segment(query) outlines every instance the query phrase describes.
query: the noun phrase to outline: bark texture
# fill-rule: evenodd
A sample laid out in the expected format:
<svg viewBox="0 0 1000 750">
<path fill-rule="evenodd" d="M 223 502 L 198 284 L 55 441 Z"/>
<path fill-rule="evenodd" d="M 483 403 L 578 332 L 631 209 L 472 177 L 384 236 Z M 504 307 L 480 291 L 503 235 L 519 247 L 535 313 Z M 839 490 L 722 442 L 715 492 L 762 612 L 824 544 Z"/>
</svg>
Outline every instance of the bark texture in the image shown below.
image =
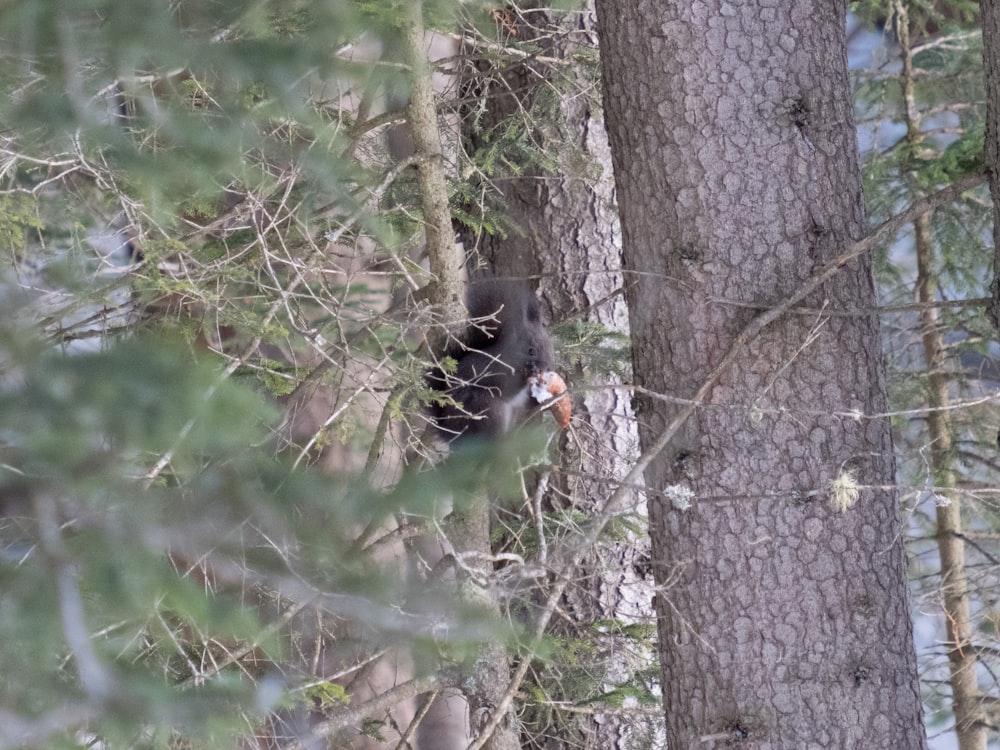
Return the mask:
<svg viewBox="0 0 1000 750">
<path fill-rule="evenodd" d="M 783 317 L 755 338 L 670 447 L 647 471 L 654 572 L 662 589 L 656 600 L 669 747 L 827 748 L 924 747 L 898 509 L 893 491 L 894 465 L 886 407 L 877 317 L 825 317 L 824 309 L 875 305 L 869 262 L 854 260 L 806 301 L 815 311 Z M 598 0 L 606 111 L 615 167 L 627 270 L 633 272 L 629 303 L 637 384 L 653 392 L 689 398 L 754 315 L 785 298 L 820 266 L 864 234 L 865 220 L 846 64 L 843 2 L 665 3 Z M 638 400 L 641 438 L 649 445 L 681 406 L 643 396 Z M 851 476 L 862 488 L 855 504 L 835 508 L 833 480 L 849 485 Z"/>
<path fill-rule="evenodd" d="M 592 2 L 584 12 L 562 13 L 539 9 L 508 17 L 507 31 L 539 51 L 536 56 L 498 71 L 481 64 L 479 72 L 497 75 L 483 97 L 475 128 L 467 127 L 466 136 L 473 149 L 485 143 L 481 133 L 534 110 L 537 98 L 558 94 L 555 105 L 531 133 L 536 145 L 559 164 L 555 174 L 536 165 L 493 184 L 503 195 L 503 213 L 516 228 L 506 236 L 484 234 L 471 242 L 479 258 L 501 276 L 526 277 L 538 288 L 549 321 L 557 323 L 573 319 L 599 324 L 614 332 L 628 334 L 628 314 L 622 288 L 620 228 L 616 210 L 611 158 L 593 71 L 577 61 L 578 56 L 592 54 L 597 45 L 596 20 Z M 626 626 L 652 622 L 652 580 L 648 570 L 649 540 L 645 533 L 629 540 L 606 540 L 589 553 L 560 602 L 564 615 L 553 630 L 562 637 L 597 639 L 597 656 L 588 667 L 604 692 L 635 681 L 636 673 L 649 667 L 654 654 L 607 623 L 614 621 Z M 560 467 L 553 473 L 545 501 L 545 510 L 574 508 L 589 517 L 596 514 L 637 451 L 638 436 L 629 400 L 618 378 L 596 373 L 583 350 L 579 363 L 560 362 L 574 398 L 573 426 L 560 441 Z M 568 746 L 612 750 L 658 746 L 663 734 L 662 719 L 640 711 L 600 710 L 598 702 L 583 713 L 565 713 L 546 726 L 526 724 L 522 740 L 525 747 L 551 747 L 556 737 Z M 646 510 L 637 493 L 627 505 L 641 516 Z M 548 695 L 549 700 L 571 702 L 581 695 Z M 604 622 L 603 634 L 594 625 Z"/>
<path fill-rule="evenodd" d="M 1000 231 L 996 231 L 1000 224 L 1000 2 L 996 0 L 982 0 L 981 7 L 984 59 L 984 74 L 987 102 L 987 117 L 985 137 L 985 152 L 986 168 L 989 174 L 990 193 L 993 199 L 994 233 L 994 277 L 990 286 L 990 301 L 987 306 L 987 314 L 995 327 L 1000 328 Z"/>
</svg>

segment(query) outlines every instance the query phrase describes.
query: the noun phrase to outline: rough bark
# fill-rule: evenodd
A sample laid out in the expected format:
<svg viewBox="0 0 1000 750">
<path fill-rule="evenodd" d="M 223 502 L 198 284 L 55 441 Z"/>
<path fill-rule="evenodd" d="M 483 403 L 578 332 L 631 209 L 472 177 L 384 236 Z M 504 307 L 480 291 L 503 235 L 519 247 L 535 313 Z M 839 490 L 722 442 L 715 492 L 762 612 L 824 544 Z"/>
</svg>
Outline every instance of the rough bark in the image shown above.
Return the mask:
<svg viewBox="0 0 1000 750">
<path fill-rule="evenodd" d="M 706 401 L 646 474 L 653 552 L 668 744 L 676 748 L 721 746 L 732 741 L 747 747 L 924 747 L 898 509 L 893 491 L 894 464 L 885 395 L 876 317 L 823 317 L 824 308 L 874 306 L 874 292 L 867 258 L 851 261 L 806 300 L 816 314 L 785 316 L 763 329 L 713 387 Z M 844 46 L 844 2 L 727 4 L 598 0 L 605 100 L 623 226 L 625 267 L 634 274 L 629 297 L 636 381 L 651 392 L 689 399 L 758 310 L 781 302 L 817 269 L 863 234 L 865 223 Z M 682 406 L 644 396 L 639 399 L 640 435 L 649 446 Z M 856 502 L 834 507 L 833 498 L 851 501 L 850 476 L 862 487 Z"/>
<path fill-rule="evenodd" d="M 553 116 L 533 130 L 534 144 L 560 163 L 557 175 L 535 166 L 493 183 L 503 194 L 503 212 L 515 228 L 506 236 L 486 234 L 475 239 L 478 256 L 499 275 L 531 278 L 553 323 L 575 319 L 604 326 L 610 331 L 628 334 L 627 311 L 622 290 L 620 230 L 615 209 L 610 153 L 602 114 L 595 104 L 594 78 L 573 57 L 597 47 L 593 4 L 584 12 L 564 14 L 534 9 L 522 17 L 510 16 L 506 28 L 517 41 L 537 42 L 538 54 L 526 62 L 508 65 L 485 94 L 476 124 L 481 130 L 466 129 L 468 142 L 480 145 L 482 132 L 531 111 L 536 96 L 561 92 Z M 584 560 L 560 603 L 565 616 L 554 629 L 563 636 L 597 638 L 598 658 L 592 667 L 605 691 L 629 682 L 652 658 L 613 627 L 598 635 L 594 623 L 616 621 L 625 626 L 652 622 L 652 581 L 648 574 L 649 539 L 645 534 L 632 539 L 601 542 Z M 624 475 L 637 448 L 637 433 L 629 401 L 618 378 L 603 374 L 597 379 L 583 352 L 581 362 L 565 370 L 574 396 L 573 428 L 565 434 L 560 445 L 561 469 L 552 474 L 546 509 L 572 507 L 590 517 L 603 505 L 615 481 Z M 583 713 L 565 713 L 549 726 L 526 726 L 523 739 L 526 747 L 541 747 L 558 737 L 575 747 L 614 749 L 648 747 L 662 736 L 662 721 L 641 712 L 621 712 L 595 705 Z M 646 511 L 635 492 L 625 507 L 643 516 Z M 573 701 L 574 695 L 549 695 L 552 700 Z"/>
<path fill-rule="evenodd" d="M 995 327 L 1000 328 L 1000 232 L 995 229 L 1000 226 L 1000 2 L 996 0 L 982 0 L 981 7 L 984 59 L 984 72 L 987 106 L 987 116 L 985 136 L 985 154 L 986 168 L 989 174 L 990 193 L 993 199 L 994 233 L 994 276 L 989 288 L 991 299 L 987 306 L 987 315 Z"/>
</svg>

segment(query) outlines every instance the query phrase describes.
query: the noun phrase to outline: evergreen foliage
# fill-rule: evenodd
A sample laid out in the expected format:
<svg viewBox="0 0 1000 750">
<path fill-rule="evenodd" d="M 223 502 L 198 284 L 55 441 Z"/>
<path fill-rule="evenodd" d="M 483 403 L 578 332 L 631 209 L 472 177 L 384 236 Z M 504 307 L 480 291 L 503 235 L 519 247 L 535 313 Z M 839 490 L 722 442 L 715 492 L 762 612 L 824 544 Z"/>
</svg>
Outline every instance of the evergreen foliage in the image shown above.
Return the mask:
<svg viewBox="0 0 1000 750">
<path fill-rule="evenodd" d="M 544 472 L 551 425 L 491 452 L 475 446 L 435 472 L 401 464 L 416 457 L 426 367 L 420 343 L 431 324 L 402 301 L 426 281 L 414 248 L 422 231 L 414 169 L 385 148 L 408 84 L 397 54 L 401 2 L 200 2 L 12 0 L 0 7 L 0 623 L 0 747 L 222 747 L 289 743 L 312 720 L 358 705 L 353 695 L 376 656 L 404 649 L 428 670 L 469 664 L 481 643 L 501 636 L 516 650 L 529 640 L 523 628 L 539 606 L 535 565 L 542 551 L 578 540 L 589 519 L 573 509 L 547 509 L 536 518 L 511 467 L 529 465 Z M 857 114 L 866 148 L 865 183 L 872 223 L 891 217 L 911 201 L 982 167 L 981 40 L 970 1 L 908 3 L 921 137 L 906 138 L 907 107 L 896 68 L 857 71 Z M 945 335 L 953 410 L 953 458 L 968 522 L 978 632 L 986 643 L 996 638 L 996 405 L 999 351 L 976 298 L 989 274 L 990 203 L 983 189 L 933 213 L 934 271 Z M 940 498 L 928 462 L 926 370 L 913 303 L 914 256 L 905 236 L 877 257 L 884 317 L 904 500 L 910 513 L 916 594 L 934 603 L 933 503 Z M 472 232 L 517 236 L 492 181 L 538 168 L 583 177 L 602 167 L 579 160 L 570 141 L 561 152 L 539 146 L 561 139 L 556 106 L 571 84 L 560 78 L 479 138 L 471 153 L 452 152 L 451 215 Z M 656 677 L 640 669 L 619 685 L 602 684 L 592 630 L 616 631 L 639 652 L 649 648 L 654 634 L 610 619 L 550 633 L 531 658 L 534 674 L 518 697 L 536 736 L 575 736 L 560 705 L 647 708 L 657 701 Z M 469 503 L 484 483 L 512 499 L 497 504 L 494 538 L 505 623 L 474 601 L 443 598 L 439 587 L 462 566 L 413 573 L 400 545 L 437 537 L 433 519 L 443 498 Z M 628 377 L 628 341 L 598 326 L 571 321 L 553 330 L 566 368 L 586 360 L 590 378 Z M 494 35 L 503 24 L 494 5 L 437 0 L 425 6 L 428 23 L 449 32 L 459 24 Z M 928 649 L 925 700 L 936 727 L 950 722 L 943 654 Z M 539 55 L 538 46 L 510 36 L 505 49 L 490 47 L 490 68 Z M 480 101 L 474 86 L 442 104 L 441 113 L 475 120 Z M 851 4 L 862 17 L 892 29 L 892 6 L 868 0 Z M 385 713 L 354 724 L 365 735 L 389 737 Z M 608 527 L 613 539 L 642 531 L 627 514 Z M 596 58 L 583 52 L 575 61 L 596 85 Z M 980 676 L 984 696 L 997 695 L 993 664 Z"/>
<path fill-rule="evenodd" d="M 544 455 L 544 442 L 524 432 L 500 451 L 471 445 L 438 470 L 400 469 L 401 455 L 417 446 L 426 367 L 413 332 L 428 326 L 391 308 L 404 283 L 427 281 L 408 250 L 422 232 L 411 168 L 402 170 L 384 145 L 408 71 L 396 61 L 399 3 L 160 3 L 105 0 L 71 7 L 45 0 L 21 0 L 0 9 L 0 236 L 5 250 L 0 275 L 0 569 L 5 591 L 0 610 L 0 747 L 175 747 L 275 746 L 290 743 L 317 719 L 355 707 L 372 665 L 401 652 L 425 671 L 472 663 L 482 642 L 525 636 L 475 599 L 445 597 L 441 577 L 467 575 L 456 561 L 413 575 L 402 544 L 415 536 L 441 537 L 433 520 L 447 497 L 459 514 L 487 483 L 498 499 L 520 492 L 516 468 Z M 459 5 L 443 0 L 425 8 L 428 22 L 453 28 Z M 518 160 L 527 154 L 525 126 L 514 120 L 502 143 Z M 578 533 L 578 517 L 545 524 L 549 545 Z M 525 598 L 523 563 L 507 566 L 511 602 Z M 389 737 L 385 715 L 352 722 L 363 735 Z M 537 555 L 538 536 L 507 548 L 515 558 Z M 502 214 L 476 217 L 483 230 L 503 231 Z M 481 171 L 500 153 L 492 149 L 474 164 Z M 474 3 L 465 7 L 470 25 L 482 23 Z"/>
</svg>

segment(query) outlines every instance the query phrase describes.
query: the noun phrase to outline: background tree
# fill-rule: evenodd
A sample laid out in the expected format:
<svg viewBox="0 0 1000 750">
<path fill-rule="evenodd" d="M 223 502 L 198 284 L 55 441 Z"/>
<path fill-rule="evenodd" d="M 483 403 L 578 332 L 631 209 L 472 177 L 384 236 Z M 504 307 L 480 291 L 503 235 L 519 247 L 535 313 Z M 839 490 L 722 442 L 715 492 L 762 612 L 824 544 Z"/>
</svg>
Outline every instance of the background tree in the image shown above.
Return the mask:
<svg viewBox="0 0 1000 750">
<path fill-rule="evenodd" d="M 1000 195 L 996 166 L 1000 163 L 1000 53 L 997 48 L 1000 43 L 1000 11 L 993 0 L 986 0 L 982 4 L 982 26 L 987 109 L 986 132 L 986 163 L 991 175 L 990 190 L 994 200 L 994 226 L 1000 225 L 1000 202 L 994 198 Z M 995 327 L 1000 328 L 1000 237 L 994 233 L 994 248 L 993 279 L 990 287 L 991 301 L 988 311 L 991 321 Z"/>
<path fill-rule="evenodd" d="M 869 258 L 838 259 L 864 232 L 864 213 L 845 59 L 844 4 L 821 3 L 769 8 L 668 4 L 653 18 L 636 3 L 598 3 L 606 108 L 622 217 L 626 270 L 636 275 L 629 300 L 636 384 L 646 390 L 640 400 L 641 435 L 648 450 L 682 409 L 669 397 L 693 399 L 699 407 L 647 471 L 654 570 L 660 587 L 657 606 L 669 745 L 685 747 L 709 741 L 748 741 L 759 747 L 823 744 L 920 747 L 924 744 L 895 497 L 893 463 L 876 317 L 826 314 L 874 301 Z M 777 316 L 802 300 L 805 308 Z"/>
<path fill-rule="evenodd" d="M 947 627 L 944 638 L 950 670 L 951 702 L 959 748 L 985 750 L 987 737 L 977 677 L 977 656 L 972 642 L 971 589 L 966 567 L 962 512 L 965 501 L 956 489 L 954 442 L 957 438 L 951 415 L 952 379 L 947 372 L 950 356 L 945 343 L 937 299 L 939 249 L 933 233 L 933 214 L 925 213 L 912 224 L 917 274 L 915 282 L 919 328 L 926 382 L 926 429 L 918 432 L 924 443 L 930 482 L 934 487 L 936 537 L 940 562 L 940 589 L 934 592 L 934 599 L 941 601 Z M 918 65 L 950 66 L 962 58 L 965 44 L 957 43 L 953 48 L 940 33 L 934 40 L 934 47 L 942 44 L 942 55 L 930 61 L 910 39 L 926 31 L 919 13 L 913 23 L 903 3 L 894 3 L 890 7 L 902 62 L 900 89 L 901 112 L 906 126 L 905 136 L 873 158 L 872 167 L 885 169 L 888 161 L 904 169 L 892 172 L 894 184 L 918 190 L 929 181 L 927 177 L 908 178 L 907 172 L 922 162 L 937 161 L 945 175 L 956 170 L 957 164 L 949 165 L 936 153 L 942 144 L 936 129 L 925 130 L 920 102 L 925 100 L 930 88 L 921 84 Z M 933 98 L 946 103 L 949 97 L 931 94 Z M 894 191 L 890 189 L 883 191 L 883 200 Z"/>
<path fill-rule="evenodd" d="M 894 429 L 908 530 L 912 589 L 917 602 L 918 656 L 930 735 L 945 747 L 954 747 L 947 735 L 954 730 L 959 747 L 986 747 L 993 721 L 990 708 L 996 687 L 993 650 L 996 577 L 994 489 L 996 354 L 984 308 L 985 279 L 990 277 L 989 227 L 992 220 L 990 203 L 981 186 L 921 217 L 893 239 L 878 257 L 879 296 L 882 305 Z M 920 4 L 858 3 L 865 18 L 891 18 L 870 62 L 856 70 L 856 94 L 869 209 L 875 221 L 892 215 L 901 205 L 950 183 L 967 181 L 981 170 L 986 105 L 982 90 L 979 3 L 962 2 Z"/>
<path fill-rule="evenodd" d="M 627 319 L 620 268 L 620 240 L 609 151 L 600 107 L 595 18 L 591 3 L 585 10 L 566 12 L 531 3 L 508 7 L 498 16 L 494 36 L 472 31 L 465 38 L 467 66 L 464 89 L 477 95 L 464 104 L 463 133 L 472 163 L 485 165 L 463 186 L 465 230 L 473 267 L 483 264 L 504 276 L 527 277 L 538 288 L 562 344 L 561 351 L 574 394 L 574 426 L 561 440 L 558 461 L 544 477 L 545 494 L 536 503 L 551 516 L 572 523 L 599 513 L 615 481 L 625 475 L 638 447 L 635 423 L 624 389 L 613 387 L 627 377 Z M 661 733 L 652 646 L 653 618 L 645 514 L 639 493 L 631 494 L 613 528 L 582 563 L 560 605 L 566 615 L 549 630 L 558 646 L 550 663 L 540 663 L 530 683 L 544 699 L 524 716 L 524 746 L 548 747 L 556 741 L 569 746 L 608 748 L 645 747 L 657 742 Z M 507 509 L 498 519 L 511 541 L 523 536 L 523 518 Z M 497 223 L 501 231 L 485 231 Z"/>
</svg>

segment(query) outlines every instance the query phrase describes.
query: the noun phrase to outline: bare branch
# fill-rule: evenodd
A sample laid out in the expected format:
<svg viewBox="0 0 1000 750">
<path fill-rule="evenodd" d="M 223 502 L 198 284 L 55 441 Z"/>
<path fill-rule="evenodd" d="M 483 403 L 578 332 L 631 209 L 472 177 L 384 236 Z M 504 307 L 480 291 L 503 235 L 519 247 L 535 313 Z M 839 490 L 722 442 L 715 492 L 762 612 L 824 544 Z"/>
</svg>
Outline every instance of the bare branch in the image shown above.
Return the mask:
<svg viewBox="0 0 1000 750">
<path fill-rule="evenodd" d="M 284 746 L 282 750 L 302 750 L 312 746 L 315 741 L 329 736 L 341 730 L 360 723 L 365 719 L 378 716 L 403 701 L 425 693 L 438 692 L 443 689 L 457 686 L 461 678 L 458 670 L 450 669 L 440 671 L 424 677 L 415 678 L 387 690 L 371 700 L 359 705 L 347 707 L 342 710 L 331 712 L 328 718 L 314 726 L 309 736 L 304 739 L 298 739 Z"/>
</svg>

